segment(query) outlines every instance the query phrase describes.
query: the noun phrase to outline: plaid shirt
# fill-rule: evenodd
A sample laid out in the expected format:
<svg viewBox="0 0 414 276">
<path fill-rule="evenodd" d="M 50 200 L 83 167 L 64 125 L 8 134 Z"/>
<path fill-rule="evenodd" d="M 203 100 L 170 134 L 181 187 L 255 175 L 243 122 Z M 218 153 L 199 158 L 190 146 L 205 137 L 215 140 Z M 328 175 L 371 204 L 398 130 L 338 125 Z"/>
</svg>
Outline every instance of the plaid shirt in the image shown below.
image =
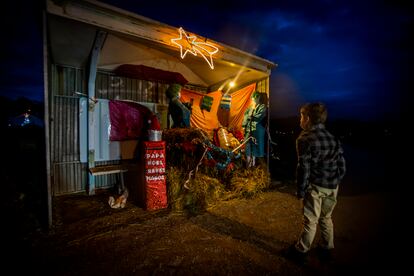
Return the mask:
<svg viewBox="0 0 414 276">
<path fill-rule="evenodd" d="M 296 180 L 298 191 L 298 196 L 303 197 L 310 183 L 314 184 L 318 186 L 331 189 L 335 189 L 344 176 L 346 170 L 345 165 L 345 160 L 343 156 L 343 150 L 338 140 L 329 132 L 325 128 L 323 124 L 314 125 L 310 130 L 303 130 L 296 141 L 296 147 L 298 160 L 296 172 Z"/>
</svg>

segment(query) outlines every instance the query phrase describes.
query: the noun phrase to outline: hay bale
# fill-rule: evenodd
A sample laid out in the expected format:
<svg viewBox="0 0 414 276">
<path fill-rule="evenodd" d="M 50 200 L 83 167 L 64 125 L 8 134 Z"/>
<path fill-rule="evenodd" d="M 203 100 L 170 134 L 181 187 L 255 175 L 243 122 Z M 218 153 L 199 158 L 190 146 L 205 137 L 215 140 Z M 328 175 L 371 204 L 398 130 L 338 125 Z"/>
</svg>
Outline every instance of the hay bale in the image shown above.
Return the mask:
<svg viewBox="0 0 414 276">
<path fill-rule="evenodd" d="M 222 196 L 225 192 L 225 186 L 217 179 L 201 173 L 197 173 L 187 184 L 187 188 L 184 187 L 184 184 L 188 177 L 188 176 L 182 169 L 175 167 L 167 168 L 168 201 L 172 210 L 177 211 L 188 211 L 191 213 L 197 213 L 203 211 L 209 206 L 216 203 Z"/>
<path fill-rule="evenodd" d="M 182 211 L 184 208 L 184 193 L 182 183 L 183 185 L 182 180 L 184 176 L 183 171 L 175 167 L 171 167 L 166 170 L 167 180 L 168 205 L 172 210 L 177 211 Z"/>
<path fill-rule="evenodd" d="M 231 190 L 235 193 L 235 196 L 242 197 L 252 197 L 260 193 L 269 188 L 270 184 L 270 175 L 266 168 L 261 166 L 251 168 L 242 170 L 238 170 L 233 173 L 233 176 L 230 181 L 230 186 Z"/>
<path fill-rule="evenodd" d="M 179 211 L 188 211 L 192 213 L 197 213 L 218 202 L 216 201 L 230 199 L 236 197 L 252 197 L 268 188 L 270 184 L 270 175 L 265 165 L 246 169 L 235 161 L 232 166 L 233 170 L 220 171 L 204 162 L 199 166 L 197 171 L 195 171 L 196 167 L 203 155 L 204 151 L 203 143 L 207 137 L 207 134 L 198 129 L 190 128 L 176 128 L 163 131 L 163 139 L 167 144 L 167 170 L 168 202 L 172 210 Z M 194 175 L 189 176 L 189 171 L 193 171 Z M 186 182 L 186 188 L 183 186 Z"/>
</svg>

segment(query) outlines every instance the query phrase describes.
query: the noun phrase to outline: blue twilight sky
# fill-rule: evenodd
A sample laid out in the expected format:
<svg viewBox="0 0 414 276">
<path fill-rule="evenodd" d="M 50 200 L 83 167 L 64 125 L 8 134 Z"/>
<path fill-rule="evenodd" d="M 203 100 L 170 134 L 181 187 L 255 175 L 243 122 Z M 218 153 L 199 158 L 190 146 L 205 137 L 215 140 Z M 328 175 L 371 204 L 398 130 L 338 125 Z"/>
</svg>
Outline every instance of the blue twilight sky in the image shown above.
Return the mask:
<svg viewBox="0 0 414 276">
<path fill-rule="evenodd" d="M 299 106 L 306 102 L 319 101 L 326 102 L 331 118 L 374 120 L 387 118 L 398 119 L 404 114 L 408 105 L 409 93 L 413 91 L 411 66 L 414 61 L 414 44 L 409 37 L 413 36 L 414 12 L 405 1 L 332 1 L 328 0 L 308 1 L 260 1 L 218 1 L 214 0 L 196 3 L 177 1 L 161 1 L 157 0 L 145 1 L 105 0 L 104 2 L 176 27 L 182 27 L 186 30 L 241 49 L 277 63 L 278 67 L 272 71 L 270 87 L 271 93 L 271 113 L 273 117 L 296 116 Z M 9 3 L 2 14 L 3 38 L 7 41 L 1 54 L 1 73 L 0 94 L 15 97 L 23 96 L 37 100 L 43 100 L 43 85 L 41 27 L 41 1 L 21 1 L 23 3 Z M 21 5 L 28 2 L 25 8 Z"/>
</svg>

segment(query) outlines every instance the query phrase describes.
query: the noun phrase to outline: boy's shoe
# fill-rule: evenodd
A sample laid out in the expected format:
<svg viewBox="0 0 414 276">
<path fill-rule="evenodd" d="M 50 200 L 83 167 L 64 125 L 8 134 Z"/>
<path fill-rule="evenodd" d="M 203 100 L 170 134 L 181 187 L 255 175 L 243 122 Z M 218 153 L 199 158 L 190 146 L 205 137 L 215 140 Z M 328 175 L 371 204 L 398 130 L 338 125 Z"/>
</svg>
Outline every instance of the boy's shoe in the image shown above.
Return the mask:
<svg viewBox="0 0 414 276">
<path fill-rule="evenodd" d="M 302 266 L 307 264 L 308 260 L 308 255 L 309 254 L 298 251 L 294 245 L 292 245 L 285 251 L 283 255 L 285 256 L 285 258 L 289 259 L 297 264 Z"/>
<path fill-rule="evenodd" d="M 333 262 L 334 257 L 333 253 L 333 249 L 328 249 L 320 247 L 318 247 L 317 250 L 317 255 L 319 259 L 322 263 L 329 264 Z"/>
</svg>

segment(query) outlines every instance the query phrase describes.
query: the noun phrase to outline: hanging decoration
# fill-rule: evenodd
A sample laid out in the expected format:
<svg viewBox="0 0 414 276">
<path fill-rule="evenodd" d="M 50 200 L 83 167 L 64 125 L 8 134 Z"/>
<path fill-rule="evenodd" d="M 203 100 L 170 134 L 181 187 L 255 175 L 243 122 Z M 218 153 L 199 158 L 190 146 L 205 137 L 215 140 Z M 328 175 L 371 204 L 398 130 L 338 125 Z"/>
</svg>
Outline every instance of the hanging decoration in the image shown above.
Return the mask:
<svg viewBox="0 0 414 276">
<path fill-rule="evenodd" d="M 198 41 L 196 41 L 197 37 L 193 35 L 188 35 L 181 26 L 179 29 L 179 37 L 171 39 L 171 42 L 176 45 L 180 48 L 180 55 L 183 60 L 188 52 L 195 56 L 200 55 L 206 60 L 211 69 L 214 69 L 213 59 L 212 56 L 218 52 L 218 48 L 209 43 Z"/>
<path fill-rule="evenodd" d="M 230 110 L 231 104 L 231 95 L 224 94 L 222 98 L 220 103 L 220 107 L 221 109 Z"/>
<path fill-rule="evenodd" d="M 213 102 L 213 97 L 209 96 L 205 95 L 207 96 L 203 96 L 202 101 L 201 99 L 200 108 L 201 110 L 205 110 L 209 112 L 210 112 Z"/>
</svg>

